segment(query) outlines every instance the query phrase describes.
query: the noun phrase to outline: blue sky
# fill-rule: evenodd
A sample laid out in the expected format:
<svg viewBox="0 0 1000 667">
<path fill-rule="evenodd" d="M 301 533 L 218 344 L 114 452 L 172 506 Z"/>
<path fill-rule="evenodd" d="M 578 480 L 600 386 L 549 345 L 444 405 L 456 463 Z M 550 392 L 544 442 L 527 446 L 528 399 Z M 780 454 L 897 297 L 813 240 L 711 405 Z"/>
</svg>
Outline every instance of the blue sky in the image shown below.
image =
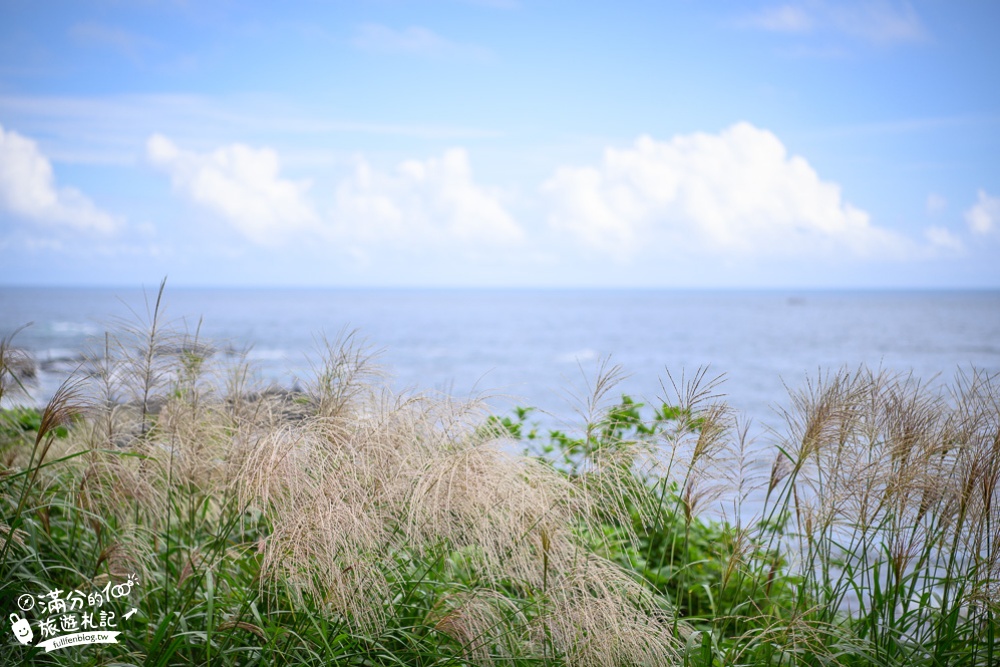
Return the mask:
<svg viewBox="0 0 1000 667">
<path fill-rule="evenodd" d="M 586 2 L 376 0 L 290 3 L 148 1 L 0 2 L 0 284 L 154 285 L 166 274 L 173 285 L 753 287 L 1000 287 L 1000 3 L 984 1 Z"/>
</svg>

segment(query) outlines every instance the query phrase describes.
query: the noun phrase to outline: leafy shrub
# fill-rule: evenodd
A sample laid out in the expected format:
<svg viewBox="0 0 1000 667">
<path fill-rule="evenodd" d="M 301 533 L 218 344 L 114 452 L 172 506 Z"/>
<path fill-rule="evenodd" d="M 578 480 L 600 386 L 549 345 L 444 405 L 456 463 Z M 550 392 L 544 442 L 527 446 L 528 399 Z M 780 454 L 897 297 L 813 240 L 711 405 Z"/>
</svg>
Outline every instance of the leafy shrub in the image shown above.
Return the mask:
<svg viewBox="0 0 1000 667">
<path fill-rule="evenodd" d="M 706 629 L 720 616 L 735 617 L 724 629 L 727 634 L 746 632 L 748 624 L 740 615 L 750 616 L 767 605 L 793 606 L 796 592 L 790 576 L 775 577 L 775 573 L 785 573 L 787 562 L 778 550 L 761 542 L 747 531 L 718 518 L 686 515 L 678 482 L 646 475 L 642 478 L 647 502 L 658 510 L 651 516 L 630 507 L 630 525 L 605 524 L 602 537 L 594 543 L 595 549 L 603 542 L 614 546 L 608 556 L 637 573 L 652 590 L 673 602 L 679 616 L 696 628 Z M 694 413 L 690 407 L 663 403 L 647 417 L 642 414 L 645 405 L 624 394 L 620 401 L 609 407 L 599 422 L 588 427 L 586 437 L 572 437 L 557 429 L 541 436 L 539 424 L 528 422 L 533 408 L 515 407 L 511 416 L 490 416 L 487 423 L 524 444 L 525 453 L 549 462 L 569 477 L 581 475 L 581 462 L 596 451 L 625 450 L 640 442 L 655 442 L 670 425 L 697 434 L 707 418 Z M 637 535 L 638 541 L 630 543 L 627 534 Z"/>
</svg>

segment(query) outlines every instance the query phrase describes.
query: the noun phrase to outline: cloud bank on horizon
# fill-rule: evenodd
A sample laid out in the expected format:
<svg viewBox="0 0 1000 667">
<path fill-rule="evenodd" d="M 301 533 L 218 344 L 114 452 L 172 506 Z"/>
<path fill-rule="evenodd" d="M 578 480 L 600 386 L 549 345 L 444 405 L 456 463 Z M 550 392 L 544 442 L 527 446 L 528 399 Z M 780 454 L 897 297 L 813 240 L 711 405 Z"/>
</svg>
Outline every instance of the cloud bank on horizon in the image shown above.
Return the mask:
<svg viewBox="0 0 1000 667">
<path fill-rule="evenodd" d="M 806 1 L 695 7 L 686 3 L 628 6 L 621 12 L 520 3 L 299 8 L 284 14 L 264 3 L 237 17 L 224 5 L 156 4 L 111 10 L 97 3 L 67 4 L 65 13 L 40 13 L 27 3 L 7 4 L 0 51 L 0 251 L 5 255 L 0 284 L 137 284 L 170 274 L 175 284 L 326 285 L 757 287 L 1000 287 L 1000 92 L 981 85 L 992 58 L 1000 55 L 987 24 L 1000 10 L 972 3 L 950 13 L 932 3 Z"/>
</svg>

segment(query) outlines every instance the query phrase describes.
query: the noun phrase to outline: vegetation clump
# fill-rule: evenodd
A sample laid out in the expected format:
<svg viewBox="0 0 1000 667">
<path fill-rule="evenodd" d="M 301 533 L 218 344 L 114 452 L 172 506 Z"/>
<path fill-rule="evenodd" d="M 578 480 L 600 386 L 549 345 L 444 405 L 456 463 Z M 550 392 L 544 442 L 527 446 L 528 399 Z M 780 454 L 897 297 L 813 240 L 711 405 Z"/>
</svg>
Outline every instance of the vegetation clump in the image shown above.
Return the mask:
<svg viewBox="0 0 1000 667">
<path fill-rule="evenodd" d="M 580 429 L 542 432 L 526 407 L 508 416 L 491 415 L 477 402 L 386 390 L 371 357 L 352 334 L 330 343 L 310 385 L 296 393 L 264 390 L 244 364 L 218 377 L 208 345 L 165 327 L 158 298 L 141 324 L 107 335 L 83 379 L 69 380 L 42 411 L 15 407 L 0 414 L 0 612 L 18 614 L 17 597 L 30 590 L 88 590 L 135 580 L 134 617 L 121 621 L 119 643 L 46 651 L 8 639 L 0 660 L 13 664 L 424 665 L 988 665 L 1000 660 L 995 644 L 1000 597 L 1000 408 L 995 378 L 976 371 L 960 375 L 948 394 L 905 376 L 864 369 L 827 374 L 793 395 L 783 434 L 760 444 L 718 394 L 718 382 L 703 371 L 667 384 L 655 410 L 613 391 L 621 371 L 604 363 L 581 410 Z M 20 387 L 7 362 L 12 340 L 0 343 L 0 399 L 10 404 Z"/>
</svg>

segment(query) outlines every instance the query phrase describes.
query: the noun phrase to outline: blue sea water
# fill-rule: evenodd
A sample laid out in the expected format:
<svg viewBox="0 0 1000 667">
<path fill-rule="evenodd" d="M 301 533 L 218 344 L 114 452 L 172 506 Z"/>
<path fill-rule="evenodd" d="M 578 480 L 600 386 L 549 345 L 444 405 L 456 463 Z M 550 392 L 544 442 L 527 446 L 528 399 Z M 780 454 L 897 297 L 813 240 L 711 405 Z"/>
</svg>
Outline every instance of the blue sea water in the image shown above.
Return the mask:
<svg viewBox="0 0 1000 667">
<path fill-rule="evenodd" d="M 341 331 L 356 329 L 373 349 L 382 350 L 379 359 L 395 389 L 441 390 L 460 397 L 487 394 L 494 409 L 503 411 L 516 404 L 536 406 L 552 414 L 545 420 L 573 419 L 573 396 L 583 395 L 605 356 L 631 375 L 616 390 L 654 403 L 667 398 L 660 383 L 708 364 L 710 375 L 725 374 L 725 398 L 759 425 L 778 425 L 774 408 L 787 405 L 787 387 L 797 388 L 820 371 L 864 364 L 911 372 L 926 380 L 951 378 L 959 368 L 1000 372 L 1000 292 L 994 291 L 757 291 L 312 289 L 200 289 L 167 287 L 164 298 L 166 319 L 176 327 L 212 341 L 218 350 L 251 348 L 249 356 L 263 378 L 288 387 L 308 380 L 324 334 L 334 340 Z M 0 336 L 30 322 L 14 339 L 15 345 L 29 350 L 41 366 L 34 398 L 44 401 L 87 345 L 117 327 L 116 320 L 140 322 L 156 290 L 1 287 L 0 292 Z"/>
</svg>

